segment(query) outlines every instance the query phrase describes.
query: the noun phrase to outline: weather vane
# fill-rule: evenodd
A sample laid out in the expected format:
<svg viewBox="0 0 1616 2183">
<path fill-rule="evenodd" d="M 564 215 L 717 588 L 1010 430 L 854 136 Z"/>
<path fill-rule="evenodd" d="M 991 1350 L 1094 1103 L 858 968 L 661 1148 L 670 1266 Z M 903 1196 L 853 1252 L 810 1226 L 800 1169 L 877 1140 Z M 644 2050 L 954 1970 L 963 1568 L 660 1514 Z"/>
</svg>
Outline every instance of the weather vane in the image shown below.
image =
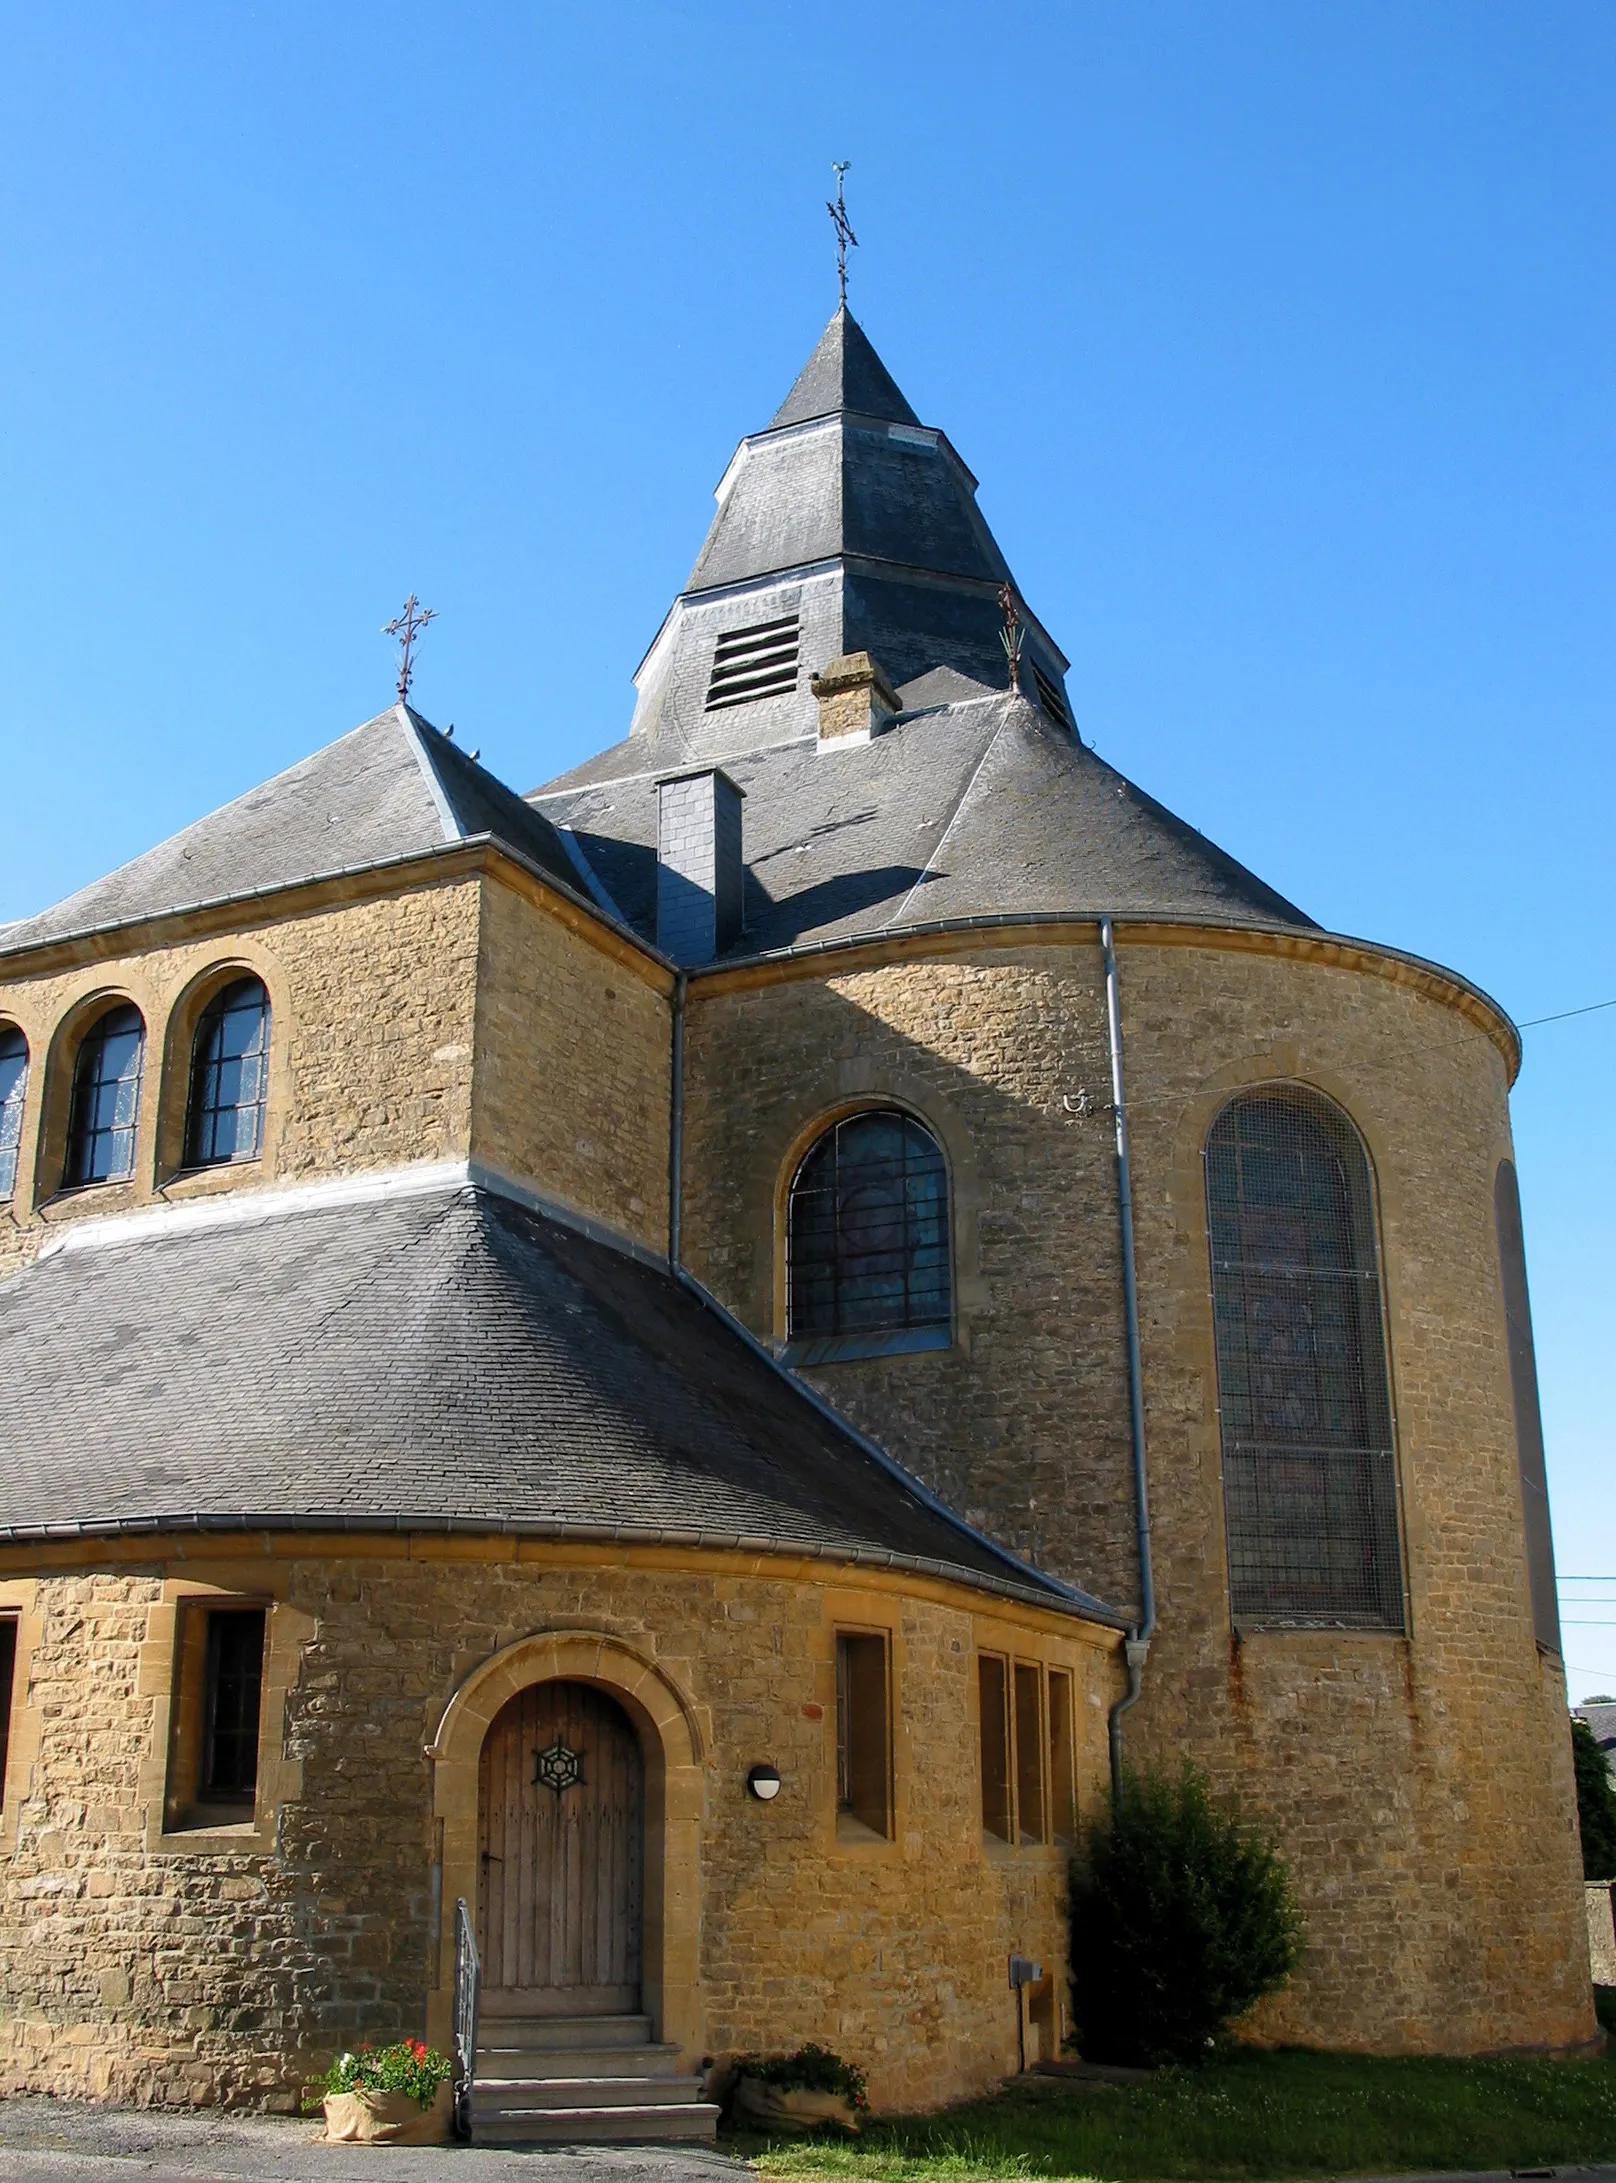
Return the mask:
<svg viewBox="0 0 1616 2183">
<path fill-rule="evenodd" d="M 841 306 L 845 308 L 847 299 L 847 251 L 849 246 L 858 247 L 858 239 L 852 228 L 846 212 L 843 190 L 843 179 L 851 164 L 845 162 L 833 162 L 833 170 L 838 181 L 835 201 L 827 201 L 826 208 L 832 219 L 837 238 L 838 275 Z"/>
<path fill-rule="evenodd" d="M 399 641 L 401 648 L 401 660 L 397 688 L 398 697 L 402 701 L 407 699 L 413 673 L 412 652 L 416 637 L 433 620 L 437 618 L 435 610 L 419 608 L 416 595 L 412 592 L 401 615 L 384 627 L 382 633 Z"/>
<path fill-rule="evenodd" d="M 1024 635 L 1017 600 L 1011 585 L 1007 582 L 1000 587 L 998 601 L 1003 612 L 1005 625 L 1000 634 L 1008 661 L 1011 691 L 1020 692 L 1020 663 Z"/>
</svg>

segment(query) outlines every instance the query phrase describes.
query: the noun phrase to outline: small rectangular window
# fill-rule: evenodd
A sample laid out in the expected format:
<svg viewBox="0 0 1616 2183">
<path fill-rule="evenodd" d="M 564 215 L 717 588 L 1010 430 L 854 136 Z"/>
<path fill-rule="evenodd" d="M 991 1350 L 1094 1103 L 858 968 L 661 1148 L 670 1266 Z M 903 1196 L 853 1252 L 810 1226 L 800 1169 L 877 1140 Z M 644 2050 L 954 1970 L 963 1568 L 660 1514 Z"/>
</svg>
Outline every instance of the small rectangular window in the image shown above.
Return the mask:
<svg viewBox="0 0 1616 2183">
<path fill-rule="evenodd" d="M 837 1700 L 838 1833 L 851 1840 L 870 1835 L 886 1838 L 891 1834 L 891 1744 L 887 1641 L 883 1634 L 858 1634 L 838 1633 L 836 1642 Z"/>
<path fill-rule="evenodd" d="M 178 1615 L 165 1826 L 180 1829 L 239 1823 L 252 1818 L 256 1801 L 267 1610 L 263 1605 L 216 1606 L 200 1599 L 183 1602 Z"/>
<path fill-rule="evenodd" d="M 17 1620 L 13 1617 L 0 1617 L 0 1809 L 4 1808 L 7 1791 L 7 1768 L 11 1711 L 13 1698 L 17 1645 Z"/>
<path fill-rule="evenodd" d="M 1014 1670 L 1016 1771 L 1019 1839 L 1022 1844 L 1036 1844 L 1045 1841 L 1044 1788 L 1044 1735 L 1041 1669 L 1035 1664 L 1016 1662 Z"/>
<path fill-rule="evenodd" d="M 205 1802 L 253 1802 L 256 1790 L 262 1671 L 266 1617 L 263 1609 L 216 1610 L 209 1612 L 199 1798 Z"/>
<path fill-rule="evenodd" d="M 979 1706 L 981 1749 L 982 1821 L 985 1836 L 1007 1843 L 1012 1840 L 1010 1748 L 1010 1717 L 1007 1661 L 985 1653 L 979 1656 Z"/>
<path fill-rule="evenodd" d="M 1076 1784 L 1071 1676 L 1067 1671 L 1050 1668 L 1048 1678 L 1050 1804 L 1053 1839 L 1068 1846 L 1076 1842 L 1077 1831 Z"/>
</svg>

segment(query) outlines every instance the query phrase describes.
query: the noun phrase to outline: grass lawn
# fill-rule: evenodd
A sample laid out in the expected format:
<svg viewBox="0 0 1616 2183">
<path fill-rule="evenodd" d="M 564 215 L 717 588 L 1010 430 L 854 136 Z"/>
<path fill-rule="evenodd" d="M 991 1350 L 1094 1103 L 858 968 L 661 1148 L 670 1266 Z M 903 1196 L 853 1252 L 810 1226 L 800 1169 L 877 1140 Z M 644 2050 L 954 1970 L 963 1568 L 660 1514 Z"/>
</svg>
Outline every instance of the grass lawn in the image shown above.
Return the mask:
<svg viewBox="0 0 1616 2183">
<path fill-rule="evenodd" d="M 1233 2056 L 1193 2071 L 1165 2071 L 1143 2083 L 1079 2094 L 1019 2087 L 929 2118 L 872 2124 L 856 2141 L 735 2142 L 765 2176 L 795 2183 L 987 2183 L 987 2179 L 1048 2176 L 1111 2179 L 1289 2178 L 1471 2169 L 1518 2169 L 1616 2160 L 1616 2062 L 1377 2060 L 1294 2051 Z"/>
</svg>

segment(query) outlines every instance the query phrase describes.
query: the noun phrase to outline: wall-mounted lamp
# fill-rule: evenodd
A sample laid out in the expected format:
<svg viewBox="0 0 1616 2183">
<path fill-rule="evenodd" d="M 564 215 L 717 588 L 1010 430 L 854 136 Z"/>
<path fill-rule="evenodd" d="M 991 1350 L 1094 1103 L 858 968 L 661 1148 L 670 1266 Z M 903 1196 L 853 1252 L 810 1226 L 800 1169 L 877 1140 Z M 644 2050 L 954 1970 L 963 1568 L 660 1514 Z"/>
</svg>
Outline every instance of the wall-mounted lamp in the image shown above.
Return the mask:
<svg viewBox="0 0 1616 2183">
<path fill-rule="evenodd" d="M 752 1796 L 760 1801 L 769 1802 L 775 1799 L 780 1792 L 782 1784 L 781 1776 L 776 1768 L 768 1764 L 757 1764 L 750 1769 L 747 1778 L 747 1789 Z"/>
</svg>

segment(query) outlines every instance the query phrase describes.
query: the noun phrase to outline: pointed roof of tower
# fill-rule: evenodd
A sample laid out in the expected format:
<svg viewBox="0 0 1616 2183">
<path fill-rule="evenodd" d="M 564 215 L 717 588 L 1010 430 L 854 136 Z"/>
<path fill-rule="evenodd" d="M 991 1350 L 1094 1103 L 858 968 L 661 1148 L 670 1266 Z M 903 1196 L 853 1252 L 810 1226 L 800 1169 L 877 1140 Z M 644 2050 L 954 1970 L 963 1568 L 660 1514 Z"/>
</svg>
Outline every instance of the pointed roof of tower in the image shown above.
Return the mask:
<svg viewBox="0 0 1616 2183">
<path fill-rule="evenodd" d="M 0 952 L 386 863 L 484 835 L 497 839 L 575 894 L 586 891 L 582 876 L 561 838 L 545 818 L 408 706 L 401 702 L 44 912 L 0 928 Z"/>
<path fill-rule="evenodd" d="M 845 304 L 839 307 L 768 429 L 777 430 L 849 410 L 884 421 L 917 426 L 920 421 Z"/>
</svg>

